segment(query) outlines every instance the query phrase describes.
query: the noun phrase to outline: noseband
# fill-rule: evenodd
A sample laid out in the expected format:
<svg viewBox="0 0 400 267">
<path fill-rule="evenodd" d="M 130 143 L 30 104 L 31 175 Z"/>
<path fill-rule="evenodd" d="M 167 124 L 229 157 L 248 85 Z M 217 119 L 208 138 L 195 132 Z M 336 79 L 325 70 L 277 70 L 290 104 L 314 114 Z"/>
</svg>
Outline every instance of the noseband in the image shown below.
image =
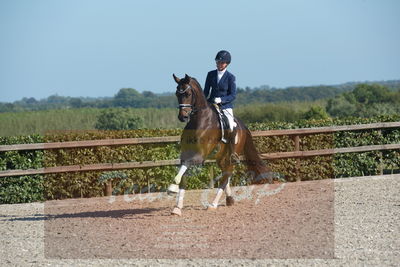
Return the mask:
<svg viewBox="0 0 400 267">
<path fill-rule="evenodd" d="M 192 95 L 191 104 L 179 104 L 177 108 L 179 109 L 190 108 L 191 108 L 189 115 L 190 116 L 196 112 L 195 101 L 195 93 L 192 90 L 192 88 L 189 84 L 188 86 L 185 90 L 181 91 L 180 90 L 176 91 L 180 94 L 183 94 L 189 90 L 191 90 L 192 91 Z"/>
</svg>

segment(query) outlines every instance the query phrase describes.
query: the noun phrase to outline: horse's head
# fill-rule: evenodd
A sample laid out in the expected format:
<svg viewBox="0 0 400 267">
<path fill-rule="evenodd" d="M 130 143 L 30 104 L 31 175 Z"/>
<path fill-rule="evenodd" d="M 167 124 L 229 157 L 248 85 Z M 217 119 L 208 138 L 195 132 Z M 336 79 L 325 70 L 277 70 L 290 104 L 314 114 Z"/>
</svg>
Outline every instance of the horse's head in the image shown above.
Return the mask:
<svg viewBox="0 0 400 267">
<path fill-rule="evenodd" d="M 184 78 L 180 79 L 173 74 L 174 79 L 178 85 L 177 87 L 176 94 L 178 100 L 179 106 L 178 105 L 179 111 L 178 117 L 181 122 L 187 122 L 190 120 L 190 116 L 194 113 L 195 109 L 195 93 L 190 83 L 192 78 L 186 74 Z"/>
</svg>

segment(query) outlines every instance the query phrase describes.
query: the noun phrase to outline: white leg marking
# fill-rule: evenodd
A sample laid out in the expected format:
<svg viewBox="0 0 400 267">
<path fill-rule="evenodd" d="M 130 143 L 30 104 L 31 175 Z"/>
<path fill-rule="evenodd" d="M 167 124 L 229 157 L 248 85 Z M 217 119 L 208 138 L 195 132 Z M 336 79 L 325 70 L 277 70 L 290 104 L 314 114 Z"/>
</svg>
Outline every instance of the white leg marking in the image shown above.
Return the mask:
<svg viewBox="0 0 400 267">
<path fill-rule="evenodd" d="M 185 190 L 184 189 L 180 189 L 177 197 L 177 207 L 180 209 L 184 208 L 183 207 L 183 203 L 185 192 Z"/>
<path fill-rule="evenodd" d="M 187 166 L 183 165 L 182 164 L 178 173 L 175 177 L 174 179 L 174 183 L 173 183 L 169 186 L 168 191 L 176 193 L 178 193 L 179 189 L 179 185 L 181 181 L 182 177 L 188 168 Z"/>
<path fill-rule="evenodd" d="M 217 193 L 214 200 L 212 204 L 212 206 L 217 207 L 220 199 L 223 193 L 223 189 L 219 188 L 218 187 Z"/>
<path fill-rule="evenodd" d="M 227 196 L 231 196 L 232 194 L 232 193 L 229 182 L 228 182 L 227 186 L 226 184 L 225 192 Z"/>
<path fill-rule="evenodd" d="M 178 184 L 182 181 L 181 180 L 182 177 L 186 171 L 188 167 L 184 165 L 181 165 L 180 169 L 178 173 L 174 179 L 175 184 L 176 184 L 180 185 Z"/>
</svg>

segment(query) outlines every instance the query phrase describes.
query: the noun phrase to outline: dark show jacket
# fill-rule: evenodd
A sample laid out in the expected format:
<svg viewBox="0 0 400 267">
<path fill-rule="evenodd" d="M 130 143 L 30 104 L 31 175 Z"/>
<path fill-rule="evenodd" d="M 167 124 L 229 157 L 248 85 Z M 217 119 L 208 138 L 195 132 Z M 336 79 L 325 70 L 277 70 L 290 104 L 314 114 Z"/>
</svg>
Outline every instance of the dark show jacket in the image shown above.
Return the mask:
<svg viewBox="0 0 400 267">
<path fill-rule="evenodd" d="M 218 73 L 216 69 L 212 71 L 208 72 L 205 84 L 204 90 L 204 94 L 206 97 L 208 102 L 213 103 L 214 98 L 219 97 L 221 98 L 221 103 L 222 109 L 233 108 L 233 102 L 236 97 L 236 88 L 235 77 L 231 72 L 226 71 L 217 84 Z M 210 92 L 211 89 L 211 94 Z"/>
</svg>

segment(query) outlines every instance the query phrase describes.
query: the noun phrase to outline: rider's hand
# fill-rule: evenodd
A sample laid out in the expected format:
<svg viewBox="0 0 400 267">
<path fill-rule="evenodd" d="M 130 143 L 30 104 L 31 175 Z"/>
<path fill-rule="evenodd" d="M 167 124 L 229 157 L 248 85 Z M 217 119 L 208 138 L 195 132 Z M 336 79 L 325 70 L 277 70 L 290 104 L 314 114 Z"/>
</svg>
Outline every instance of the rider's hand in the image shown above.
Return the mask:
<svg viewBox="0 0 400 267">
<path fill-rule="evenodd" d="M 222 102 L 220 97 L 216 97 L 215 99 L 214 97 L 214 103 L 216 104 L 220 104 Z"/>
</svg>

